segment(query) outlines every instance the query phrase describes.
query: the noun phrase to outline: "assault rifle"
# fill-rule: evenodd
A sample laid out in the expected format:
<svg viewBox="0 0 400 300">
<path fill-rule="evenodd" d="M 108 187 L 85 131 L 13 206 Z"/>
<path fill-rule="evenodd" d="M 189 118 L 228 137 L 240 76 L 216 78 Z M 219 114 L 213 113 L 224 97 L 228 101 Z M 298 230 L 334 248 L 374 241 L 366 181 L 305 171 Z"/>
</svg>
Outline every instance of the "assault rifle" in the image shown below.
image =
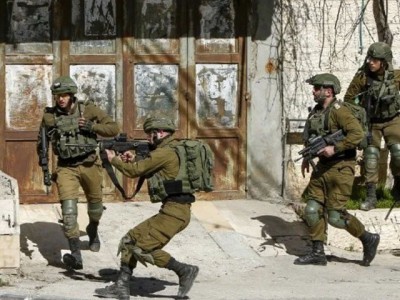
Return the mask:
<svg viewBox="0 0 400 300">
<path fill-rule="evenodd" d="M 41 142 L 40 140 L 41 145 L 41 149 L 39 157 L 39 165 L 41 166 L 43 173 L 43 181 L 46 186 L 46 193 L 49 194 L 49 186 L 51 186 L 52 185 L 51 180 L 51 174 L 49 170 L 48 151 L 48 146 L 47 133 L 46 129 L 43 125 L 40 130 L 40 136 Z"/>
<path fill-rule="evenodd" d="M 99 148 L 100 154 L 104 154 L 106 149 L 115 151 L 116 153 L 121 154 L 127 151 L 131 150 L 135 150 L 136 159 L 134 160 L 138 161 L 143 159 L 147 157 L 151 149 L 149 143 L 145 141 L 141 140 L 131 140 L 127 139 L 126 133 L 122 133 L 112 139 L 100 139 L 97 144 L 74 144 L 68 143 L 64 145 L 71 147 L 94 148 Z"/>
<path fill-rule="evenodd" d="M 334 145 L 338 142 L 344 139 L 345 135 L 344 137 L 342 130 L 339 130 L 335 132 L 334 133 L 323 136 L 318 136 L 309 140 L 308 142 L 308 146 L 303 149 L 297 153 L 302 156 L 294 161 L 297 161 L 303 158 L 307 160 L 311 165 L 314 171 L 316 171 L 316 166 L 312 159 L 318 156 L 319 151 L 326 147 L 330 145 Z"/>
<path fill-rule="evenodd" d="M 149 155 L 150 151 L 150 146 L 148 142 L 139 140 L 131 140 L 127 139 L 126 133 L 121 133 L 120 135 L 112 139 L 106 139 L 100 140 L 98 144 L 100 153 L 105 153 L 105 149 L 113 150 L 117 153 L 123 153 L 130 150 L 135 150 L 135 160 L 137 161 L 141 160 L 145 158 Z"/>
<path fill-rule="evenodd" d="M 110 163 L 107 156 L 106 149 L 115 151 L 117 153 L 121 154 L 127 151 L 131 150 L 135 151 L 135 161 L 143 160 L 148 156 L 151 150 L 150 144 L 146 141 L 136 140 L 129 140 L 126 133 L 121 133 L 120 135 L 112 139 L 105 139 L 99 140 L 98 145 L 88 144 L 66 144 L 66 146 L 77 147 L 90 147 L 94 148 L 98 146 L 99 147 L 99 151 L 103 166 L 106 170 L 112 181 L 116 187 L 121 193 L 124 199 L 130 199 L 134 197 L 139 191 L 144 181 L 144 177 L 140 177 L 135 191 L 132 196 L 128 197 L 125 191 L 118 181 L 118 180 Z"/>
</svg>

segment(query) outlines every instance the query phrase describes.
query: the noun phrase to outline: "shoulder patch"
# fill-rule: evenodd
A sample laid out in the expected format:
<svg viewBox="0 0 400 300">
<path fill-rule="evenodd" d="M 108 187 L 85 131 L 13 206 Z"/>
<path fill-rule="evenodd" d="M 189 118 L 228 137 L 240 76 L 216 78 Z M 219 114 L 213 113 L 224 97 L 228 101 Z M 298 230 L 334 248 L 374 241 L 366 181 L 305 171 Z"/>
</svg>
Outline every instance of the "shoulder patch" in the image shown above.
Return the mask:
<svg viewBox="0 0 400 300">
<path fill-rule="evenodd" d="M 342 106 L 338 103 L 334 103 L 334 105 L 333 105 L 335 109 L 338 109 Z"/>
</svg>

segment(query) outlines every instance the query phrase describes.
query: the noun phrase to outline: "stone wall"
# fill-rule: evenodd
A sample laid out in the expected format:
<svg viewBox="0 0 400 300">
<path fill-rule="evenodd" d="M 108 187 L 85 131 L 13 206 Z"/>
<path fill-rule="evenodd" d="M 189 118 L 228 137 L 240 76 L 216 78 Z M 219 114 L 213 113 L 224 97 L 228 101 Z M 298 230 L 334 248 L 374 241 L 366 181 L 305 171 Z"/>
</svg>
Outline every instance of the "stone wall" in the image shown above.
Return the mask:
<svg viewBox="0 0 400 300">
<path fill-rule="evenodd" d="M 306 119 L 308 108 L 314 105 L 311 86 L 305 83 L 306 79 L 318 73 L 331 72 L 341 80 L 342 90 L 338 98 L 343 97 L 350 82 L 358 68 L 363 64 L 369 44 L 378 41 L 377 30 L 373 14 L 372 1 L 352 0 L 347 1 L 329 0 L 301 0 L 297 1 L 283 0 L 253 0 L 250 27 L 251 38 L 248 44 L 247 56 L 248 64 L 248 84 L 250 96 L 248 126 L 248 185 L 249 197 L 259 199 L 282 194 L 283 186 L 288 198 L 297 200 L 309 178 L 301 179 L 300 168 L 301 161 L 294 161 L 298 156 L 297 152 L 302 148 L 298 145 L 285 145 L 284 136 L 288 119 Z M 393 63 L 395 67 L 400 67 L 400 41 L 397 37 L 400 33 L 400 3 L 395 0 L 388 0 L 388 23 L 394 38 L 392 47 L 394 55 Z M 293 122 L 291 130 L 301 131 L 301 122 Z M 366 7 L 362 9 L 363 2 Z"/>
</svg>

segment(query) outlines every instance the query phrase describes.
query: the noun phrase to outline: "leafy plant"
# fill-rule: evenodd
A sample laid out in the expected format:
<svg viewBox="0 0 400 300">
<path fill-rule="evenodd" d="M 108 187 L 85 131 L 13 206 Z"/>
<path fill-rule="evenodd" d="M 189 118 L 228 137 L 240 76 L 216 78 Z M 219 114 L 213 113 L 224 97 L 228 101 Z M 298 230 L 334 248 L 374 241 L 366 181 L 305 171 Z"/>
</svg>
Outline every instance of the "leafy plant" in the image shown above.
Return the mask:
<svg viewBox="0 0 400 300">
<path fill-rule="evenodd" d="M 347 203 L 346 206 L 347 209 L 352 210 L 359 209 L 361 204 L 365 199 L 367 194 L 365 185 L 354 184 L 352 194 L 350 199 Z M 378 202 L 377 200 L 376 208 L 389 208 L 393 205 L 394 200 L 389 189 L 382 185 L 378 185 L 376 194 Z"/>
</svg>

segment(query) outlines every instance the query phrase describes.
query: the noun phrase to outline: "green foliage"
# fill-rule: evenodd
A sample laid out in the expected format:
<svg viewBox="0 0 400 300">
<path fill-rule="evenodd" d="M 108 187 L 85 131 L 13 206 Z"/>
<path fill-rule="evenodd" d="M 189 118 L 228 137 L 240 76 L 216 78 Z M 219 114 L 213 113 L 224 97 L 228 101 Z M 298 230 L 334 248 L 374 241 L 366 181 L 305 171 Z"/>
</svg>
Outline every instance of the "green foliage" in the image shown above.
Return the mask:
<svg viewBox="0 0 400 300">
<path fill-rule="evenodd" d="M 350 200 L 346 203 L 346 208 L 350 210 L 355 210 L 360 208 L 360 204 L 363 202 L 366 197 L 366 189 L 365 185 L 354 184 L 352 194 Z M 377 200 L 376 208 L 389 208 L 393 205 L 394 200 L 389 189 L 381 185 L 378 185 L 377 190 L 377 196 L 378 202 Z"/>
<path fill-rule="evenodd" d="M 8 286 L 9 284 L 9 283 L 0 277 L 0 287 L 4 286 Z"/>
</svg>

